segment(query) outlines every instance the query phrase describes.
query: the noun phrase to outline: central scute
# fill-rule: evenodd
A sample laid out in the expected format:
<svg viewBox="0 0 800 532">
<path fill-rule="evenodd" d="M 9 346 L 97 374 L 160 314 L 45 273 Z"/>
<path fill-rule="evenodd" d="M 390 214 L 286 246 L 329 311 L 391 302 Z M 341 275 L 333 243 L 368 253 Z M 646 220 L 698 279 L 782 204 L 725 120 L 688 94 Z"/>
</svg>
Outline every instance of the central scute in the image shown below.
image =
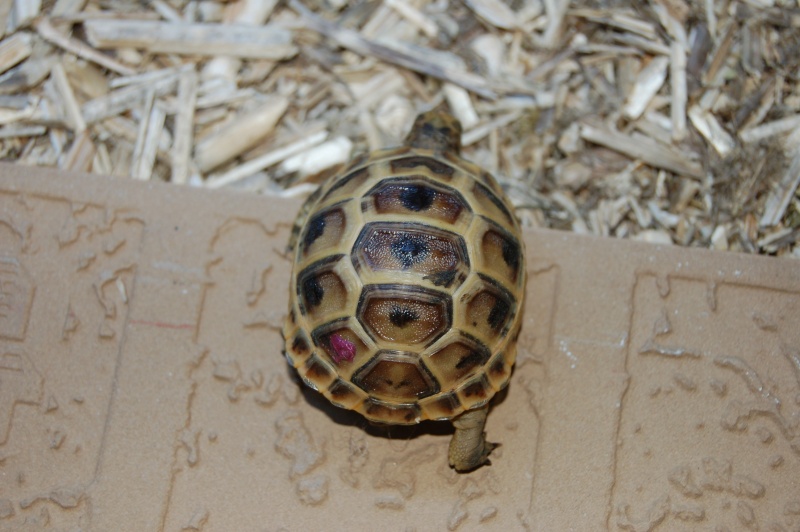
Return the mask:
<svg viewBox="0 0 800 532">
<path fill-rule="evenodd" d="M 420 351 L 432 343 L 451 327 L 452 311 L 452 299 L 448 294 L 414 285 L 394 284 L 366 285 L 361 294 L 357 311 L 357 318 L 367 332 L 377 344 L 400 348 L 412 346 L 418 347 Z"/>
<path fill-rule="evenodd" d="M 454 233 L 426 225 L 403 222 L 375 222 L 365 226 L 353 246 L 352 261 L 356 269 L 365 268 L 373 272 L 401 272 L 418 274 L 420 282 L 427 277 L 437 278 L 450 273 L 452 278 L 456 272 L 466 272 L 469 268 L 469 259 L 465 242 L 462 237 Z"/>
</svg>

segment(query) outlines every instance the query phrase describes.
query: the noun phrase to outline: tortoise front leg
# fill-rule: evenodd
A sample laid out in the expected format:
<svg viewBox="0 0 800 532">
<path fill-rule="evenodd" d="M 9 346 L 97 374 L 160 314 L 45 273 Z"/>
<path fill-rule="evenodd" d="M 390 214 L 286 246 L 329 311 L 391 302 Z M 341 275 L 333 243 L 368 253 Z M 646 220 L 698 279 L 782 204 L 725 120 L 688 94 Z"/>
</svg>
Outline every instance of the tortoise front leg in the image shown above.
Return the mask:
<svg viewBox="0 0 800 532">
<path fill-rule="evenodd" d="M 489 408 L 488 404 L 483 407 L 465 412 L 452 420 L 453 424 L 456 429 L 449 446 L 449 462 L 451 467 L 460 472 L 468 471 L 489 463 L 488 457 L 491 452 L 498 444 L 486 442 L 484 429 Z"/>
</svg>

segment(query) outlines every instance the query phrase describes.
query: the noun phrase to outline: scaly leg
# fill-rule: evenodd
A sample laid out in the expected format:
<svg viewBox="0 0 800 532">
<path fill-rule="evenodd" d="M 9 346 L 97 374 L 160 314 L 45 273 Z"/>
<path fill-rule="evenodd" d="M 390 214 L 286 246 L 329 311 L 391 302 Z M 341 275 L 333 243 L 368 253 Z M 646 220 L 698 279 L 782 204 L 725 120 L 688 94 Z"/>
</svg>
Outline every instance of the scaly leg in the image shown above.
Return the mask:
<svg viewBox="0 0 800 532">
<path fill-rule="evenodd" d="M 483 407 L 465 412 L 452 420 L 453 424 L 456 429 L 449 446 L 449 462 L 451 467 L 460 472 L 468 471 L 489 463 L 488 457 L 491 452 L 498 444 L 486 442 L 484 429 L 489 408 L 488 404 Z"/>
</svg>

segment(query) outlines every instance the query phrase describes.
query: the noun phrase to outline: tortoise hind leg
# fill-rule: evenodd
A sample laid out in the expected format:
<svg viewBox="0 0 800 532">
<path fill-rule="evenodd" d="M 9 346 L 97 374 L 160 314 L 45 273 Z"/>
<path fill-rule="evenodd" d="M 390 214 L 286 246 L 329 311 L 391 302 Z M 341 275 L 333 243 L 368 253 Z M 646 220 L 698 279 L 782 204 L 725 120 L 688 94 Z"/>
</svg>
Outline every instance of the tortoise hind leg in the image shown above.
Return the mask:
<svg viewBox="0 0 800 532">
<path fill-rule="evenodd" d="M 449 463 L 456 471 L 463 472 L 471 470 L 485 464 L 489 464 L 488 456 L 498 444 L 486 442 L 484 429 L 489 408 L 488 404 L 483 407 L 465 412 L 452 420 L 456 430 L 449 445 Z"/>
</svg>

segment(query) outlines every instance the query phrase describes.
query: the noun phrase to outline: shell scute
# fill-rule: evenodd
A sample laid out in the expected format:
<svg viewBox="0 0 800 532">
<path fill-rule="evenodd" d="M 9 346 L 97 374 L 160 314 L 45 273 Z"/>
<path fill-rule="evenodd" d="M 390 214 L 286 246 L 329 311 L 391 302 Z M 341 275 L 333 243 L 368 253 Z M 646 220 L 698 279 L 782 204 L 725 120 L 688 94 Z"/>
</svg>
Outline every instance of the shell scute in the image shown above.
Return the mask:
<svg viewBox="0 0 800 532">
<path fill-rule="evenodd" d="M 323 212 L 313 215 L 308 221 L 302 236 L 301 245 L 303 256 L 307 257 L 338 245 L 341 241 L 345 233 L 346 227 L 346 219 L 344 211 L 340 208 L 332 208 Z"/>
<path fill-rule="evenodd" d="M 482 213 L 489 218 L 504 222 L 505 227 L 513 226 L 515 221 L 509 209 L 497 195 L 488 188 L 480 183 L 475 182 L 472 188 L 472 191 L 477 205 Z"/>
<path fill-rule="evenodd" d="M 455 392 L 449 392 L 422 399 L 419 404 L 425 418 L 434 420 L 449 419 L 456 415 L 464 409 Z"/>
<path fill-rule="evenodd" d="M 374 397 L 369 397 L 364 403 L 363 415 L 372 421 L 387 424 L 413 424 L 418 423 L 421 419 L 420 408 L 416 403 L 400 404 L 387 401 L 383 401 Z"/>
<path fill-rule="evenodd" d="M 452 341 L 425 356 L 426 362 L 433 372 L 444 382 L 457 383 L 474 374 L 485 364 L 491 354 L 488 348 L 478 340 L 463 333 L 459 333 Z"/>
<path fill-rule="evenodd" d="M 405 278 L 411 283 L 428 278 L 433 285 L 448 285 L 455 281 L 459 273 L 468 274 L 470 264 L 466 243 L 462 237 L 452 232 L 419 224 L 404 222 L 368 223 L 361 232 L 355 243 L 352 254 L 353 264 L 356 270 L 365 269 L 374 274 L 384 272 L 394 272 L 398 278 Z M 364 277 L 367 281 L 375 276 L 365 272 Z"/>
<path fill-rule="evenodd" d="M 489 382 L 485 375 L 479 375 L 461 387 L 457 393 L 462 403 L 468 406 L 469 409 L 480 407 L 487 403 L 495 393 L 495 391 Z"/>
<path fill-rule="evenodd" d="M 329 388 L 330 400 L 338 406 L 349 409 L 354 409 L 364 401 L 367 396 L 364 392 L 360 392 L 357 388 L 348 382 L 341 378 L 337 378 Z"/>
<path fill-rule="evenodd" d="M 507 335 L 512 322 L 515 318 L 516 302 L 512 295 L 491 278 L 479 274 L 475 283 L 471 288 L 471 292 L 465 293 L 464 304 L 460 307 L 462 310 L 461 323 L 464 328 L 472 331 L 475 335 L 484 339 L 490 344 L 496 344 L 499 340 Z"/>
<path fill-rule="evenodd" d="M 450 296 L 445 293 L 416 286 L 393 284 L 389 285 L 370 285 L 365 287 L 357 312 L 357 318 L 371 337 L 380 344 L 396 348 L 413 347 L 420 349 L 425 345 L 431 343 L 451 327 L 452 303 Z"/>
<path fill-rule="evenodd" d="M 343 255 L 335 255 L 319 261 L 305 268 L 298 274 L 297 291 L 300 302 L 299 309 L 302 315 L 310 315 L 312 319 L 320 319 L 325 316 L 341 312 L 346 309 L 348 294 L 345 284 L 335 270 L 336 263 L 341 259 Z"/>
<path fill-rule="evenodd" d="M 427 219 L 438 220 L 451 225 L 456 224 L 461 217 L 470 217 L 469 205 L 458 192 L 450 187 L 435 182 L 421 175 L 413 175 L 383 180 L 366 194 L 362 211 L 373 209 L 377 214 L 418 215 L 420 219 Z"/>
<path fill-rule="evenodd" d="M 414 354 L 392 351 L 379 351 L 374 358 L 353 376 L 353 382 L 369 394 L 383 400 L 402 402 L 407 402 L 431 395 L 439 391 L 439 385 Z"/>
<path fill-rule="evenodd" d="M 456 172 L 454 167 L 444 162 L 438 160 L 432 157 L 415 155 L 393 159 L 389 164 L 393 173 L 401 173 L 410 170 L 418 170 L 420 167 L 425 168 L 439 179 L 446 180 L 450 180 Z"/>
<path fill-rule="evenodd" d="M 359 334 L 360 328 L 357 323 L 353 323 L 352 318 L 340 318 L 315 329 L 312 335 L 315 344 L 326 359 L 333 365 L 340 376 L 349 377 L 351 373 L 372 356 L 372 349 L 370 344 Z"/>
</svg>

